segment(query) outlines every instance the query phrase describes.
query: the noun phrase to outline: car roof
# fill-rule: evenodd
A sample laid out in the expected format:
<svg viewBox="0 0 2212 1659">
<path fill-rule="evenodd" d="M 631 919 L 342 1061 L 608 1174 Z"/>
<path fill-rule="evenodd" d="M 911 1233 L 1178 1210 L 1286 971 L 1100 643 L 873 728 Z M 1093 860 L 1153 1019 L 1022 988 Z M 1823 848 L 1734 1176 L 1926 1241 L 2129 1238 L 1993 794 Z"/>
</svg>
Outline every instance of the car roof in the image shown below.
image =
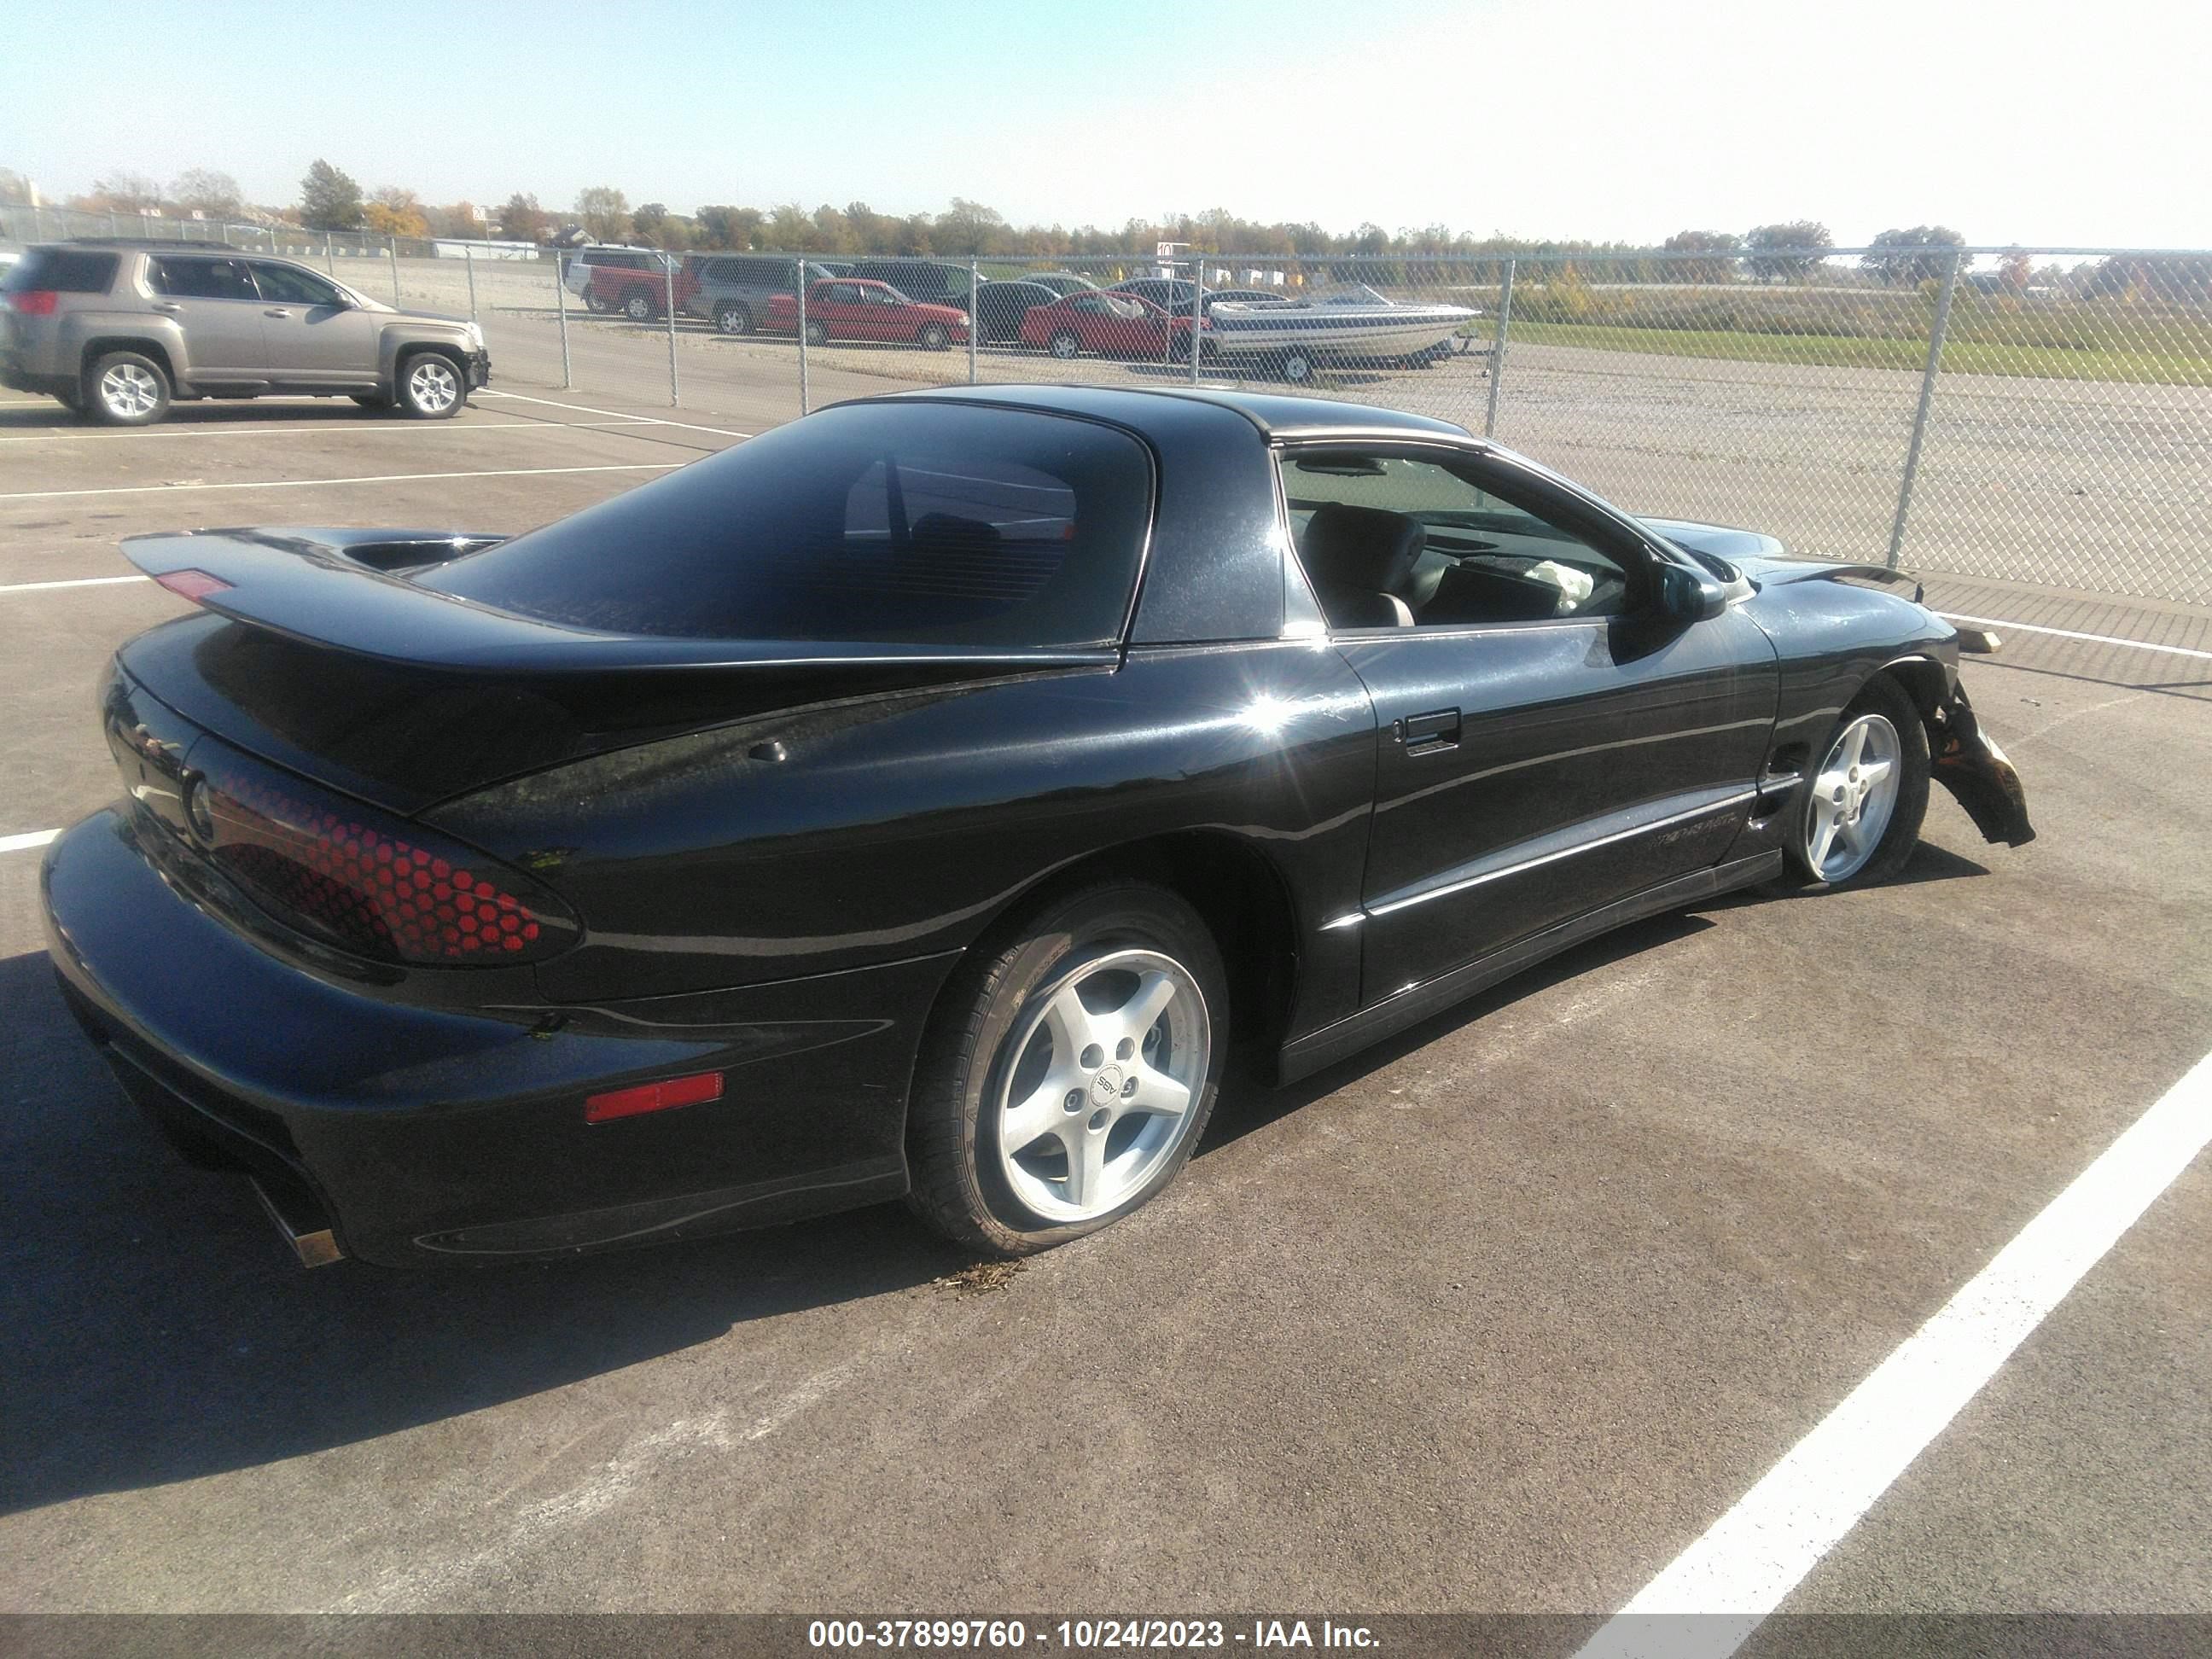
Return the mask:
<svg viewBox="0 0 2212 1659">
<path fill-rule="evenodd" d="M 932 387 L 885 395 L 1028 407 L 1048 412 L 1089 415 L 1145 432 L 1164 414 L 1163 402 L 1208 404 L 1242 417 L 1270 438 L 1297 439 L 1342 433 L 1433 434 L 1464 439 L 1471 435 L 1466 428 L 1440 419 L 1380 406 L 1296 396 L 1245 392 L 1222 388 L 1114 387 L 1077 385 Z"/>
</svg>

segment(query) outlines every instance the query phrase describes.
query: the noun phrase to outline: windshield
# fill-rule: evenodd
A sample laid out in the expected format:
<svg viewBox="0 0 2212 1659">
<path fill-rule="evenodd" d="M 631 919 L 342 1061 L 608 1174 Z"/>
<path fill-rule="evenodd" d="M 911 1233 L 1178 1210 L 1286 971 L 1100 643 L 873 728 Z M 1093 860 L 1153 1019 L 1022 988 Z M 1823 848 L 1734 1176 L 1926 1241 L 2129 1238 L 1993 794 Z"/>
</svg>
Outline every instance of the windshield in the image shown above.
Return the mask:
<svg viewBox="0 0 2212 1659">
<path fill-rule="evenodd" d="M 1149 455 L 1133 438 L 1091 422 L 1042 413 L 918 402 L 848 405 L 789 423 L 563 520 L 425 573 L 421 584 L 516 614 L 599 631 L 695 637 L 1042 647 L 1109 643 L 1120 638 L 1149 524 L 1152 487 Z"/>
</svg>

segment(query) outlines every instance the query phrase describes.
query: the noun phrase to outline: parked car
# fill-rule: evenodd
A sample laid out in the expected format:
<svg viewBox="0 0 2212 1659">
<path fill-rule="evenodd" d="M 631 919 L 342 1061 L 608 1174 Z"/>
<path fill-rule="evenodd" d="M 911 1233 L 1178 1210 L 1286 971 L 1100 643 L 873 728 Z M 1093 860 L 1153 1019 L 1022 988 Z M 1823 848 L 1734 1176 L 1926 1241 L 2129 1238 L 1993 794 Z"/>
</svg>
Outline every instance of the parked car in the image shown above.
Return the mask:
<svg viewBox="0 0 2212 1659">
<path fill-rule="evenodd" d="M 887 259 L 855 261 L 849 274 L 855 278 L 884 283 L 918 302 L 939 304 L 972 313 L 972 274 L 968 265 L 911 259 Z"/>
<path fill-rule="evenodd" d="M 1171 316 L 1147 301 L 1132 294 L 1105 290 L 1075 294 L 1026 312 L 1020 325 L 1018 340 L 1025 345 L 1047 349 L 1055 356 L 1068 361 L 1085 353 L 1129 358 L 1162 358 L 1188 356 L 1192 322 L 1188 315 Z M 1201 329 L 1210 325 L 1201 318 Z"/>
<path fill-rule="evenodd" d="M 684 260 L 658 250 L 594 246 L 579 250 L 571 258 L 563 280 L 582 297 L 588 309 L 603 313 L 618 313 L 641 323 L 665 316 L 672 289 L 678 313 L 689 308 L 696 279 Z"/>
<path fill-rule="evenodd" d="M 252 398 L 264 394 L 348 396 L 366 407 L 395 407 L 416 418 L 448 418 L 489 380 L 489 358 L 480 328 L 465 318 L 397 309 L 295 261 L 243 254 L 217 244 L 142 243 L 118 240 L 33 246 L 0 280 L 0 385 L 48 396 L 107 425 L 146 425 L 162 419 L 173 400 Z"/>
<path fill-rule="evenodd" d="M 975 313 L 980 331 L 979 338 L 990 343 L 1010 343 L 1018 340 L 1023 318 L 1032 307 L 1054 304 L 1061 296 L 1058 291 L 1042 283 L 1024 280 L 985 283 L 975 290 Z"/>
<path fill-rule="evenodd" d="M 1132 294 L 1171 313 L 1189 313 L 1194 295 L 1194 283 L 1183 279 L 1136 278 L 1113 285 L 1104 291 Z M 1210 313 L 1214 305 L 1226 301 L 1244 303 L 1282 303 L 1288 298 L 1283 292 L 1253 289 L 1208 287 L 1200 303 L 1202 313 Z"/>
<path fill-rule="evenodd" d="M 1199 1140 L 1233 1050 L 1270 1078 L 1306 1075 L 1610 927 L 1768 881 L 1856 889 L 1897 874 L 1914 850 L 1931 779 L 1948 787 L 1992 842 L 2031 838 L 2022 787 L 1958 683 L 1961 635 L 1880 568 L 1789 557 L 1770 536 L 1630 514 L 1441 420 L 1291 396 L 1012 386 L 909 392 L 831 407 L 523 536 L 294 528 L 132 537 L 131 562 L 202 609 L 123 645 L 99 696 L 120 796 L 52 843 L 39 889 L 64 997 L 126 1089 L 195 1160 L 252 1171 L 303 1259 L 412 1264 L 562 1254 L 784 1219 L 899 1196 L 968 1248 L 1019 1255 L 1108 1225 L 1163 1189 Z"/>
<path fill-rule="evenodd" d="M 916 343 L 927 349 L 939 349 L 967 341 L 969 317 L 955 307 L 919 303 L 884 283 L 854 279 L 825 279 L 809 285 L 805 326 L 807 343 L 818 346 L 835 339 L 886 341 Z M 776 295 L 757 322 L 759 328 L 787 332 L 796 331 L 799 325 L 796 295 Z"/>
<path fill-rule="evenodd" d="M 711 320 L 719 332 L 737 335 L 752 332 L 775 298 L 795 296 L 799 261 L 780 256 L 732 255 L 694 256 L 690 295 L 684 308 L 690 313 Z M 822 279 L 836 275 L 826 264 L 811 261 L 806 263 L 810 279 Z"/>
<path fill-rule="evenodd" d="M 1019 280 L 1038 283 L 1051 289 L 1060 295 L 1098 289 L 1101 285 L 1088 277 L 1073 272 L 1060 271 L 1037 274 L 1026 274 Z"/>
</svg>

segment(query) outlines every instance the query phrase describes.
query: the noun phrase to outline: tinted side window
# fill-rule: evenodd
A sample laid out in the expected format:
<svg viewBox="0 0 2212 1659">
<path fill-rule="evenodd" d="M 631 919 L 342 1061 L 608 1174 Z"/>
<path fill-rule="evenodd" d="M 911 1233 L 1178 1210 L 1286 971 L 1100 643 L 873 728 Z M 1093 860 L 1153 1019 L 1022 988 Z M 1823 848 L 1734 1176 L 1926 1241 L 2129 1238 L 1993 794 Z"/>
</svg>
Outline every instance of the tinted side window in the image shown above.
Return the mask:
<svg viewBox="0 0 2212 1659">
<path fill-rule="evenodd" d="M 343 304 L 343 297 L 332 283 L 304 270 L 278 263 L 255 261 L 252 267 L 260 297 L 269 301 L 315 307 L 327 307 Z"/>
<path fill-rule="evenodd" d="M 106 293 L 112 285 L 119 261 L 116 254 L 33 247 L 0 281 L 0 292 L 13 293 L 36 290 L 86 294 Z"/>
<path fill-rule="evenodd" d="M 161 256 L 152 260 L 153 284 L 156 291 L 169 296 L 252 301 L 258 297 L 242 260 Z"/>
<path fill-rule="evenodd" d="M 1067 647 L 1119 638 L 1151 516 L 1150 459 L 1136 440 L 1093 423 L 1039 413 L 918 404 L 846 406 L 788 424 L 572 517 L 441 568 L 424 584 L 520 614 L 586 629 L 680 636 Z"/>
<path fill-rule="evenodd" d="M 1420 628 L 1617 617 L 1639 604 L 1643 578 L 1639 565 L 1544 511 L 1498 495 L 1494 481 L 1465 464 L 1332 450 L 1295 453 L 1283 460 L 1280 475 L 1302 560 L 1334 626 L 1376 625 L 1358 595 L 1382 590 L 1406 603 Z M 1417 560 L 1385 590 L 1375 589 L 1376 562 L 1364 556 L 1369 543 L 1390 540 L 1405 532 L 1407 520 L 1419 526 Z"/>
</svg>

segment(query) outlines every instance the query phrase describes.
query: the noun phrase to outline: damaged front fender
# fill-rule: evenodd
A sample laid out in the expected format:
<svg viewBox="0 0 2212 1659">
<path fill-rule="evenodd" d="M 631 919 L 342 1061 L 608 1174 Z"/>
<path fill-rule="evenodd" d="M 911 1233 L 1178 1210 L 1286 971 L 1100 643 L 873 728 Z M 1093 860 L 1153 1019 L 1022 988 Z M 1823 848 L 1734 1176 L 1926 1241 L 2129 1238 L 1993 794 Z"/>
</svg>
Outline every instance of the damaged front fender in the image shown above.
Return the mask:
<svg viewBox="0 0 2212 1659">
<path fill-rule="evenodd" d="M 1950 791 L 1988 842 L 2018 847 L 2033 840 L 2036 833 L 2028 819 L 2024 789 L 2018 773 L 1997 744 L 1981 729 L 1962 685 L 1956 688 L 1928 720 L 1933 777 Z"/>
</svg>

